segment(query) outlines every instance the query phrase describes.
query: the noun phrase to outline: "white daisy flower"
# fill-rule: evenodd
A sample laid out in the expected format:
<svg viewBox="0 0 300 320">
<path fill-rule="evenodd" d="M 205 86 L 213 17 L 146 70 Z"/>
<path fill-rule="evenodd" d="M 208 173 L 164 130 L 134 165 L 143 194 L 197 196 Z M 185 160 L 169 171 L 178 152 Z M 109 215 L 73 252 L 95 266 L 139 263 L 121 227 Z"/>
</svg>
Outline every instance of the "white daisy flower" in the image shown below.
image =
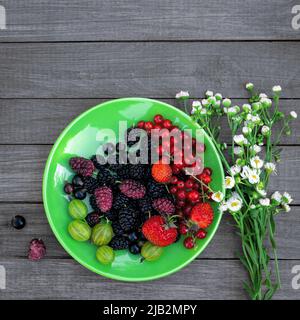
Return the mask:
<svg viewBox="0 0 300 320">
<path fill-rule="evenodd" d="M 234 187 L 235 183 L 235 182 L 234 178 L 230 176 L 226 176 L 225 179 L 225 188 L 228 189 L 232 189 Z"/>
<path fill-rule="evenodd" d="M 261 152 L 262 148 L 256 144 L 252 145 L 254 146 L 250 146 L 250 151 L 252 151 L 257 154 L 257 153 Z"/>
<path fill-rule="evenodd" d="M 259 96 L 260 99 L 267 98 L 269 97 L 264 93 L 260 93 Z"/>
<path fill-rule="evenodd" d="M 241 135 L 236 135 L 233 137 L 234 141 L 236 144 L 241 146 L 244 145 L 245 139 L 244 135 L 240 134 Z"/>
<path fill-rule="evenodd" d="M 176 99 L 185 99 L 189 98 L 189 92 L 187 91 L 181 91 L 176 94 Z"/>
<path fill-rule="evenodd" d="M 213 201 L 218 202 L 218 203 L 222 201 L 224 198 L 224 194 L 222 192 L 218 191 L 218 192 L 213 193 L 211 197 Z"/>
<path fill-rule="evenodd" d="M 205 94 L 207 98 L 208 97 L 212 97 L 213 95 L 213 91 L 207 90 Z"/>
<path fill-rule="evenodd" d="M 290 116 L 294 119 L 298 118 L 297 117 L 297 113 L 295 111 L 291 111 L 290 114 Z"/>
<path fill-rule="evenodd" d="M 229 200 L 228 198 L 227 205 L 228 209 L 232 212 L 238 212 L 242 207 L 242 202 L 238 197 L 234 196 L 232 196 Z"/>
<path fill-rule="evenodd" d="M 245 85 L 246 89 L 250 91 L 253 90 L 254 86 L 253 83 L 249 83 L 251 82 L 248 83 Z"/>
<path fill-rule="evenodd" d="M 250 104 L 243 104 L 242 107 L 243 110 L 248 113 L 251 112 L 252 109 Z"/>
<path fill-rule="evenodd" d="M 275 93 L 280 93 L 282 90 L 281 86 L 277 85 L 275 86 L 273 86 L 272 91 Z"/>
<path fill-rule="evenodd" d="M 228 206 L 226 202 L 222 202 L 221 204 L 220 202 L 219 208 L 220 212 L 224 212 L 228 210 Z"/>
<path fill-rule="evenodd" d="M 271 196 L 271 199 L 275 201 L 277 203 L 281 203 L 282 199 L 282 195 L 279 191 L 275 191 Z"/>
<path fill-rule="evenodd" d="M 282 208 L 283 208 L 285 212 L 290 212 L 291 208 L 288 204 L 282 204 Z"/>
<path fill-rule="evenodd" d="M 261 206 L 269 206 L 270 204 L 270 199 L 268 198 L 262 198 L 264 199 L 259 199 L 259 202 Z"/>
<path fill-rule="evenodd" d="M 286 192 L 284 192 L 282 196 L 282 202 L 288 204 L 290 204 L 293 200 L 290 194 Z"/>
<path fill-rule="evenodd" d="M 221 93 L 217 93 L 216 92 L 215 97 L 218 101 L 222 100 L 222 94 Z"/>
<path fill-rule="evenodd" d="M 259 173 L 255 170 L 251 170 L 248 175 L 248 180 L 250 184 L 256 184 L 260 182 L 260 178 Z"/>
<path fill-rule="evenodd" d="M 261 129 L 261 133 L 265 136 L 269 134 L 270 130 L 270 128 L 268 126 L 264 125 Z"/>
<path fill-rule="evenodd" d="M 223 106 L 227 108 L 229 108 L 231 105 L 231 100 L 229 98 L 225 98 L 222 102 Z"/>
<path fill-rule="evenodd" d="M 233 177 L 234 176 L 240 173 L 241 171 L 241 167 L 237 165 L 233 165 L 230 169 L 230 173 Z"/>
<path fill-rule="evenodd" d="M 244 179 L 248 178 L 248 177 L 252 170 L 251 169 L 249 166 L 243 166 L 242 169 L 241 173 L 241 177 Z"/>
<path fill-rule="evenodd" d="M 235 107 L 232 107 L 228 108 L 227 112 L 230 116 L 234 116 L 237 112 L 236 108 Z"/>
<path fill-rule="evenodd" d="M 272 100 L 268 98 L 262 98 L 260 101 L 265 108 L 267 108 L 271 107 L 272 103 Z"/>
<path fill-rule="evenodd" d="M 251 117 L 251 121 L 256 124 L 259 124 L 261 121 L 260 117 L 257 115 Z"/>
<path fill-rule="evenodd" d="M 202 101 L 201 102 L 204 107 L 210 106 L 209 105 L 209 103 L 207 99 L 202 99 Z"/>
<path fill-rule="evenodd" d="M 194 100 L 192 103 L 192 107 L 198 108 L 201 107 L 201 102 L 197 100 Z"/>
<path fill-rule="evenodd" d="M 251 157 L 250 162 L 251 166 L 255 169 L 259 169 L 262 168 L 264 163 L 262 159 L 259 158 L 259 156 L 256 156 L 252 158 Z"/>
<path fill-rule="evenodd" d="M 203 108 L 200 110 L 200 112 L 203 116 L 204 115 L 207 113 L 207 109 Z"/>
<path fill-rule="evenodd" d="M 276 165 L 274 163 L 268 162 L 269 163 L 265 163 L 264 167 L 269 174 L 273 172 L 275 173 L 276 171 Z"/>
<path fill-rule="evenodd" d="M 234 154 L 237 155 L 242 155 L 244 152 L 243 148 L 239 146 L 235 146 L 237 147 L 234 147 Z"/>
<path fill-rule="evenodd" d="M 244 126 L 242 129 L 243 134 L 246 135 L 250 134 L 252 130 L 251 128 Z"/>
</svg>

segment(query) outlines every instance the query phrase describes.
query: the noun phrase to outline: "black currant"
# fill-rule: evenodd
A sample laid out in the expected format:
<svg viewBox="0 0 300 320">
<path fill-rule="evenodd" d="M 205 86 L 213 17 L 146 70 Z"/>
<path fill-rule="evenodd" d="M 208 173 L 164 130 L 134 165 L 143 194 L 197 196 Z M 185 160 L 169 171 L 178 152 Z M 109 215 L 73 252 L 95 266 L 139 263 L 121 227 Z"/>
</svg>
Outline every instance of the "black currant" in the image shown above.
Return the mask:
<svg viewBox="0 0 300 320">
<path fill-rule="evenodd" d="M 84 189 L 76 189 L 74 192 L 74 197 L 77 199 L 82 200 L 86 198 L 86 190 Z"/>
<path fill-rule="evenodd" d="M 83 187 L 84 185 L 84 183 L 82 177 L 78 175 L 75 175 L 73 178 L 72 182 L 73 186 L 73 187 L 78 188 Z"/>
<path fill-rule="evenodd" d="M 67 194 L 72 194 L 74 189 L 72 184 L 68 183 L 66 183 L 64 187 L 64 192 Z"/>
<path fill-rule="evenodd" d="M 136 244 L 133 244 L 129 246 L 129 249 L 130 253 L 135 254 L 139 254 L 141 252 L 141 248 Z"/>
<path fill-rule="evenodd" d="M 12 219 L 11 224 L 15 229 L 19 230 L 25 227 L 26 223 L 26 221 L 24 217 L 19 215 L 17 215 Z"/>
</svg>

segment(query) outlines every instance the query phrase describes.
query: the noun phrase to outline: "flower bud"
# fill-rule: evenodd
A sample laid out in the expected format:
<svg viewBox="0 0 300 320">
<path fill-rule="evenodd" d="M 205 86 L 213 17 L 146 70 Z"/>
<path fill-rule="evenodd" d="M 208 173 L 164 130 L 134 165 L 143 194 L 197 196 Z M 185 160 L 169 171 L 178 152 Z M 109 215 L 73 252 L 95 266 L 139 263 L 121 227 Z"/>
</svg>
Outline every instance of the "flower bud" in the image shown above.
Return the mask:
<svg viewBox="0 0 300 320">
<path fill-rule="evenodd" d="M 231 100 L 227 98 L 225 98 L 222 103 L 223 103 L 223 106 L 227 108 L 229 108 L 231 105 Z"/>
<path fill-rule="evenodd" d="M 245 86 L 248 91 L 252 91 L 254 87 L 253 83 L 247 83 L 246 86 Z"/>
</svg>

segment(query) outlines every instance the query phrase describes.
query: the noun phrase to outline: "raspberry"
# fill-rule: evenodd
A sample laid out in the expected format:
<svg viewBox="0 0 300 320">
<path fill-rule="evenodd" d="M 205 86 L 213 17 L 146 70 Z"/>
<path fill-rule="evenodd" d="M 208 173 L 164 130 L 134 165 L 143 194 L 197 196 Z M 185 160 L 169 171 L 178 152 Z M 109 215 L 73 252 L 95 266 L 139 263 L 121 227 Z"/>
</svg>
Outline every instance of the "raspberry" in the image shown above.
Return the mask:
<svg viewBox="0 0 300 320">
<path fill-rule="evenodd" d="M 190 220 L 191 220 L 197 224 L 200 228 L 204 229 L 206 228 L 212 223 L 214 215 L 213 209 L 210 204 L 206 202 L 207 203 L 199 203 L 194 206 L 191 212 L 190 216 Z"/>
<path fill-rule="evenodd" d="M 97 205 L 100 210 L 105 213 L 106 212 L 107 212 L 111 209 L 112 205 L 113 198 L 112 191 L 109 187 L 104 186 L 104 187 L 97 188 L 94 193 L 95 195 Z"/>
<path fill-rule="evenodd" d="M 157 198 L 159 199 L 155 199 L 152 204 L 153 208 L 159 212 L 159 213 L 164 214 L 171 215 L 175 213 L 175 206 L 173 202 L 170 199 L 166 198 Z"/>
<path fill-rule="evenodd" d="M 117 236 L 114 236 L 109 244 L 110 247 L 115 250 L 119 250 L 128 249 L 129 245 L 129 243 L 128 239 L 123 236 L 115 235 Z"/>
<path fill-rule="evenodd" d="M 96 179 L 92 177 L 88 176 L 89 177 L 83 177 L 84 187 L 87 191 L 88 193 L 93 194 L 94 192 L 99 186 L 97 179 Z"/>
<path fill-rule="evenodd" d="M 134 199 L 140 199 L 144 197 L 146 192 L 146 189 L 144 185 L 139 182 L 135 180 L 132 180 L 129 179 L 125 180 L 119 185 L 120 191 L 128 197 Z"/>
<path fill-rule="evenodd" d="M 46 248 L 44 242 L 40 239 L 35 239 L 31 240 L 29 248 L 28 257 L 30 260 L 34 260 L 34 261 L 42 259 L 46 253 Z"/>
<path fill-rule="evenodd" d="M 74 172 L 75 172 L 83 176 L 91 176 L 93 173 L 95 169 L 95 167 L 92 161 L 84 158 L 82 157 L 74 157 L 70 159 L 69 163 Z"/>
<path fill-rule="evenodd" d="M 166 183 L 170 182 L 172 175 L 172 170 L 170 166 L 171 165 L 166 164 L 159 163 L 152 165 L 152 176 L 154 179 L 156 181 L 160 183 Z"/>
<path fill-rule="evenodd" d="M 101 218 L 100 214 L 96 212 L 92 212 L 87 215 L 85 219 L 89 226 L 92 227 L 93 227 L 100 222 Z"/>
<path fill-rule="evenodd" d="M 119 211 L 119 219 L 120 225 L 124 231 L 128 231 L 133 230 L 137 227 L 138 221 L 138 215 L 137 211 L 131 208 L 126 208 Z"/>
</svg>

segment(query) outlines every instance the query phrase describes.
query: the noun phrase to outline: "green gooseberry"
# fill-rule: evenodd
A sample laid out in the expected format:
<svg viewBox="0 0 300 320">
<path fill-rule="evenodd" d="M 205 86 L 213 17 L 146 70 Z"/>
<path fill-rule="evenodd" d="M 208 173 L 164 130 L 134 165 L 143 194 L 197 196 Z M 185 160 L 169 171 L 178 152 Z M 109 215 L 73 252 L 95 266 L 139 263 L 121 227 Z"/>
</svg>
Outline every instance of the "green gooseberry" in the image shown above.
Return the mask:
<svg viewBox="0 0 300 320">
<path fill-rule="evenodd" d="M 148 241 L 142 246 L 141 253 L 143 260 L 150 261 L 154 261 L 158 259 L 160 259 L 159 258 L 163 252 L 163 248 L 155 245 Z"/>
<path fill-rule="evenodd" d="M 68 229 L 69 233 L 73 239 L 81 242 L 89 240 L 91 236 L 91 229 L 87 223 L 81 220 L 77 220 L 79 219 L 73 221 L 68 225 Z"/>
<path fill-rule="evenodd" d="M 115 259 L 115 255 L 114 250 L 110 247 L 106 245 L 102 245 L 104 246 L 99 247 L 96 252 L 96 257 L 99 262 L 105 265 L 111 264 L 114 260 Z"/>
<path fill-rule="evenodd" d="M 92 230 L 92 234 L 91 238 L 93 243 L 98 246 L 100 246 L 108 244 L 111 240 L 113 236 L 113 231 L 112 227 L 110 223 L 105 221 L 102 221 L 102 222 L 96 225 Z"/>
<path fill-rule="evenodd" d="M 88 209 L 86 205 L 83 201 L 76 199 L 71 200 L 68 207 L 69 213 L 74 219 L 85 219 L 88 213 Z"/>
</svg>

